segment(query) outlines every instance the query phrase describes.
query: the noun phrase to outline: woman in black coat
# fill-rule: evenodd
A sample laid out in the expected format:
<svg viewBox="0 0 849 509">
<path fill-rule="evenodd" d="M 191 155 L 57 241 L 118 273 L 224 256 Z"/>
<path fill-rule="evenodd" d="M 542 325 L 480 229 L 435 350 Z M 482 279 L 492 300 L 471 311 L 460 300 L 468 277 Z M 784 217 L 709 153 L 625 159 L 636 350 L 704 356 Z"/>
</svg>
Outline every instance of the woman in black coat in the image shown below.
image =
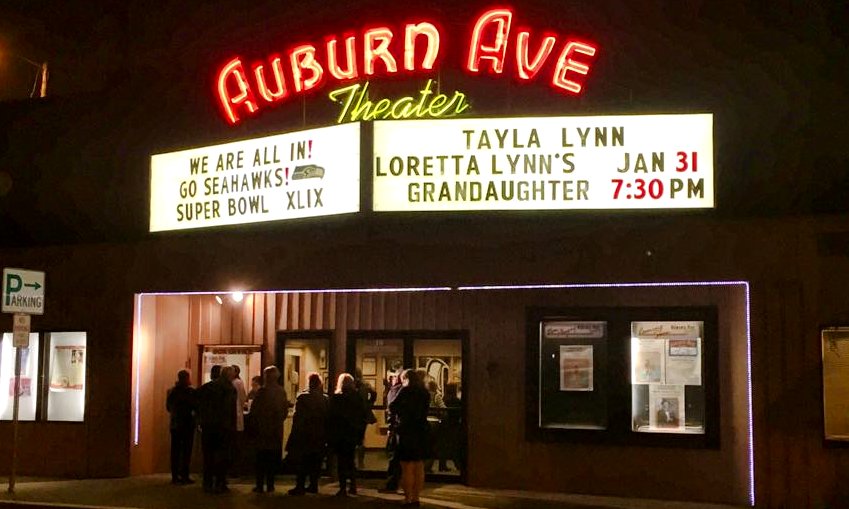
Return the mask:
<svg viewBox="0 0 849 509">
<path fill-rule="evenodd" d="M 424 460 L 432 457 L 430 445 L 429 428 L 427 417 L 430 401 L 430 393 L 425 387 L 422 375 L 417 371 L 409 369 L 400 374 L 403 387 L 390 405 L 389 409 L 397 418 L 397 428 L 398 442 L 396 453 L 399 457 L 402 471 L 401 483 L 405 494 L 405 506 L 419 506 L 419 496 L 424 484 Z"/>
<path fill-rule="evenodd" d="M 293 462 L 296 467 L 296 486 L 287 493 L 291 495 L 302 495 L 308 492 L 313 493 L 318 493 L 318 480 L 323 459 L 325 454 L 327 438 L 326 433 L 327 426 L 328 398 L 324 393 L 321 378 L 317 373 L 311 373 L 308 378 L 308 391 L 302 393 L 297 397 L 292 427 L 286 447 L 288 454 L 287 459 Z M 308 476 L 310 485 L 304 486 Z"/>
<path fill-rule="evenodd" d="M 357 492 L 355 480 L 356 471 L 354 463 L 355 451 L 357 445 L 363 438 L 366 429 L 367 413 L 365 403 L 358 393 L 354 379 L 349 373 L 343 373 L 337 378 L 336 392 L 330 397 L 328 413 L 328 430 L 329 444 L 337 456 L 339 484 L 339 490 L 336 496 L 344 496 L 348 493 L 353 494 Z M 346 481 L 350 482 L 346 493 Z"/>
</svg>

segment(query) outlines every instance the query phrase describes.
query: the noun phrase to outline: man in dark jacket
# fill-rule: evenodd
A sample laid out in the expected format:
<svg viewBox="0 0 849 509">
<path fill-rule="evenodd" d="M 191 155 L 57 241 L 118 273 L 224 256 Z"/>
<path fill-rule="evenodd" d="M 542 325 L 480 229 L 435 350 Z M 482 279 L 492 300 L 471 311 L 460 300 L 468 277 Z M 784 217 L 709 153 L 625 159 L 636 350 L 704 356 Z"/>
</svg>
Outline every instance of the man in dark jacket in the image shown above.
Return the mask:
<svg viewBox="0 0 849 509">
<path fill-rule="evenodd" d="M 172 484 L 190 484 L 194 482 L 189 476 L 189 468 L 195 429 L 195 414 L 197 405 L 195 388 L 191 387 L 190 375 L 188 371 L 182 369 L 178 374 L 176 385 L 168 391 L 166 399 L 166 408 L 170 415 L 171 455 L 171 464 Z"/>
<path fill-rule="evenodd" d="M 288 453 L 287 460 L 291 460 L 296 465 L 296 486 L 288 492 L 295 496 L 318 492 L 318 480 L 326 449 L 327 438 L 326 433 L 328 405 L 328 399 L 323 390 L 321 377 L 316 373 L 311 373 L 308 378 L 308 391 L 301 393 L 297 398 L 293 420 L 292 430 L 286 445 L 286 449 Z M 309 485 L 305 487 L 306 477 L 309 477 Z"/>
<path fill-rule="evenodd" d="M 232 386 L 233 370 L 228 366 L 223 369 L 217 365 L 212 367 L 211 374 L 211 381 L 203 385 L 198 392 L 200 422 L 202 431 L 202 446 L 204 458 L 203 465 L 203 479 L 204 491 L 214 493 L 229 492 L 226 479 L 231 441 L 236 429 L 236 389 Z"/>
<path fill-rule="evenodd" d="M 276 367 L 270 366 L 264 369 L 264 385 L 259 389 L 251 406 L 249 417 L 249 429 L 255 440 L 256 454 L 256 485 L 253 491 L 257 493 L 263 493 L 263 484 L 268 492 L 273 492 L 275 488 L 275 477 L 282 454 L 283 429 L 289 406 L 284 389 L 279 383 L 280 373 Z"/>
</svg>

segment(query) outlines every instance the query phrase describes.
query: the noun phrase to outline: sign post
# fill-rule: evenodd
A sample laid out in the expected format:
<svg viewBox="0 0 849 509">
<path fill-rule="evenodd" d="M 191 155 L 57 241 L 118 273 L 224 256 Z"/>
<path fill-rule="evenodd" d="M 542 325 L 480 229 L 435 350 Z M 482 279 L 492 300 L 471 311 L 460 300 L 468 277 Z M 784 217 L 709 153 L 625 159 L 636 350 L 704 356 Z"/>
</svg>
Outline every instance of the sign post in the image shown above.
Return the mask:
<svg viewBox="0 0 849 509">
<path fill-rule="evenodd" d="M 14 493 L 16 480 L 18 435 L 19 425 L 19 409 L 20 383 L 21 361 L 21 348 L 15 348 L 15 375 L 13 383 L 14 394 L 13 411 L 13 436 L 12 459 L 8 490 L 9 493 Z"/>
<path fill-rule="evenodd" d="M 29 337 L 32 314 L 42 315 L 44 311 L 44 272 L 32 271 L 13 268 L 4 268 L 2 278 L 2 313 L 14 313 L 13 326 L 13 345 L 15 349 L 15 371 L 12 387 L 14 392 L 13 409 L 13 439 L 11 468 L 8 489 L 8 493 L 14 493 L 16 480 L 17 460 L 18 453 L 17 449 L 19 424 L 19 401 L 21 390 L 21 348 L 29 348 Z"/>
</svg>

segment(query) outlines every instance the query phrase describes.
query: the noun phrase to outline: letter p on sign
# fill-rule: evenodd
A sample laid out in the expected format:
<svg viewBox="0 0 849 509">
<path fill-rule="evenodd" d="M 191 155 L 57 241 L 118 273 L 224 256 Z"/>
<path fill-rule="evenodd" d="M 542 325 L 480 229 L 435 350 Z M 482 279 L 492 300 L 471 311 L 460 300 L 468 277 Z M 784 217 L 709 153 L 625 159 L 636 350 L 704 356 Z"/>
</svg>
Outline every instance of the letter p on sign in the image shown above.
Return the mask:
<svg viewBox="0 0 849 509">
<path fill-rule="evenodd" d="M 11 299 L 12 294 L 20 292 L 23 286 L 23 281 L 19 275 L 11 273 L 7 273 L 5 276 L 5 287 L 4 295 L 5 301 L 4 305 L 11 305 L 12 297 Z"/>
</svg>

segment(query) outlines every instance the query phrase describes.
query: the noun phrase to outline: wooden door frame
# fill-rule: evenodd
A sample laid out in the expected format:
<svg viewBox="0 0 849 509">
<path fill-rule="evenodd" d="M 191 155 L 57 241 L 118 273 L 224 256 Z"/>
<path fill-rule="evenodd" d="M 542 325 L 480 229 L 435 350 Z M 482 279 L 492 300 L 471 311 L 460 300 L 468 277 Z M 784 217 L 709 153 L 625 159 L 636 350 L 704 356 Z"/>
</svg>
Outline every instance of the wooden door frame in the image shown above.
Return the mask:
<svg viewBox="0 0 849 509">
<path fill-rule="evenodd" d="M 336 369 L 334 355 L 334 338 L 335 330 L 331 329 L 311 330 L 278 330 L 276 333 L 275 350 L 273 356 L 273 363 L 278 369 L 282 376 L 284 372 L 284 361 L 286 340 L 294 339 L 317 340 L 327 340 L 327 348 L 326 357 L 327 361 L 328 383 L 324 389 L 328 394 L 332 392 L 332 386 L 336 373 Z"/>
</svg>

